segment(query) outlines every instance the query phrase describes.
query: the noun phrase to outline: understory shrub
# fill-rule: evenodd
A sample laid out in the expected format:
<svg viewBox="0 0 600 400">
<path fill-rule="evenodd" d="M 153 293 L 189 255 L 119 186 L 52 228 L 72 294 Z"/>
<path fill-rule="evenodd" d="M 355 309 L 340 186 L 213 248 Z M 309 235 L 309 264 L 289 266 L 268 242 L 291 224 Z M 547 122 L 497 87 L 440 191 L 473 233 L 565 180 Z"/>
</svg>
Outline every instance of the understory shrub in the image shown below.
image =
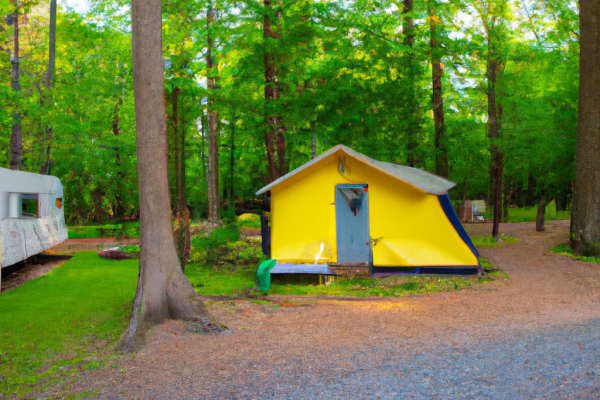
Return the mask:
<svg viewBox="0 0 600 400">
<path fill-rule="evenodd" d="M 230 225 L 214 229 L 209 235 L 203 235 L 197 236 L 192 239 L 192 249 L 190 258 L 190 262 L 195 263 L 199 263 L 218 268 L 220 268 L 228 264 L 248 264 L 257 263 L 262 258 L 262 253 L 259 240 L 253 239 L 241 239 L 239 229 L 234 225 Z"/>
</svg>

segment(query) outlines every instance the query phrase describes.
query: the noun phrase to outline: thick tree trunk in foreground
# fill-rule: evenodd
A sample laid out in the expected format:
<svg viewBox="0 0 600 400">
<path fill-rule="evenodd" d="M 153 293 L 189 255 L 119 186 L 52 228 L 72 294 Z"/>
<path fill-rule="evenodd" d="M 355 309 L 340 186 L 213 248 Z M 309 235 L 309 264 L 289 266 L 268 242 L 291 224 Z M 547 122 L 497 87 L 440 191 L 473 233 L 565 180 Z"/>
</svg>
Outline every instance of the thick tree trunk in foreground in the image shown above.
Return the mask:
<svg viewBox="0 0 600 400">
<path fill-rule="evenodd" d="M 289 160 L 286 159 L 286 146 L 284 132 L 283 119 L 273 109 L 274 105 L 280 96 L 280 89 L 277 77 L 277 69 L 275 59 L 275 51 L 273 50 L 279 37 L 279 33 L 273 32 L 271 16 L 268 13 L 264 15 L 264 29 L 263 36 L 266 48 L 264 55 L 265 81 L 265 95 L 266 111 L 265 120 L 266 124 L 264 137 L 267 154 L 267 163 L 271 182 L 288 173 L 289 166 Z M 272 10 L 272 0 L 264 0 L 264 5 L 268 10 Z M 281 11 L 276 11 L 276 18 L 281 18 Z"/>
<path fill-rule="evenodd" d="M 214 104 L 213 92 L 216 88 L 216 77 L 212 76 L 213 61 L 212 56 L 213 41 L 210 32 L 211 25 L 214 21 L 215 13 L 211 3 L 207 15 L 207 74 L 207 84 L 209 91 L 209 97 L 207 105 L 208 117 L 208 141 L 207 174 L 208 210 L 208 218 L 209 224 L 213 227 L 220 225 L 220 204 L 218 184 L 218 112 L 213 110 Z"/>
<path fill-rule="evenodd" d="M 167 136 L 165 110 L 162 47 L 162 26 L 161 0 L 132 0 L 132 26 L 133 72 L 136 119 L 139 191 L 140 201 L 140 238 L 141 242 L 140 269 L 137 292 L 129 325 L 123 337 L 123 346 L 128 347 L 147 325 L 158 324 L 169 318 L 197 321 L 206 329 L 219 329 L 211 320 L 203 303 L 183 273 L 179 265 L 171 230 L 167 150 Z"/>
<path fill-rule="evenodd" d="M 22 153 L 23 149 L 22 140 L 22 131 L 20 109 L 20 100 L 17 100 L 17 104 L 13 114 L 12 132 L 10 139 L 10 155 L 9 162 L 11 170 L 21 170 L 23 166 L 22 163 Z M 20 82 L 19 35 L 19 11 L 14 11 L 14 42 L 13 59 L 11 60 L 12 68 L 12 77 L 11 86 L 16 92 L 20 92 Z M 16 0 L 12 3 L 17 7 L 18 3 Z"/>
<path fill-rule="evenodd" d="M 600 255 L 600 0 L 580 0 L 580 74 L 575 177 L 571 224 L 571 245 L 574 250 L 585 255 Z"/>
<path fill-rule="evenodd" d="M 543 190 L 540 196 L 538 208 L 536 218 L 536 231 L 544 231 L 545 229 L 544 225 L 545 223 L 546 198 L 545 193 Z"/>
<path fill-rule="evenodd" d="M 408 78 L 407 83 L 409 86 L 407 93 L 405 107 L 408 111 L 407 144 L 407 164 L 411 167 L 418 167 L 421 163 L 416 150 L 419 144 L 417 136 L 418 128 L 418 120 L 417 115 L 418 107 L 416 98 L 414 54 L 410 51 L 405 56 L 404 67 L 407 71 Z M 412 50 L 414 41 L 414 24 L 412 16 L 408 15 L 413 11 L 413 0 L 403 0 L 403 29 L 404 37 L 403 44 Z"/>
<path fill-rule="evenodd" d="M 436 13 L 435 3 L 431 4 L 435 0 L 428 0 L 428 11 L 430 23 L 430 40 L 432 71 L 432 97 L 434 121 L 435 139 L 435 152 L 436 174 L 445 178 L 449 178 L 449 166 L 445 124 L 444 116 L 442 79 L 443 69 L 436 31 L 436 24 L 440 19 Z"/>
</svg>

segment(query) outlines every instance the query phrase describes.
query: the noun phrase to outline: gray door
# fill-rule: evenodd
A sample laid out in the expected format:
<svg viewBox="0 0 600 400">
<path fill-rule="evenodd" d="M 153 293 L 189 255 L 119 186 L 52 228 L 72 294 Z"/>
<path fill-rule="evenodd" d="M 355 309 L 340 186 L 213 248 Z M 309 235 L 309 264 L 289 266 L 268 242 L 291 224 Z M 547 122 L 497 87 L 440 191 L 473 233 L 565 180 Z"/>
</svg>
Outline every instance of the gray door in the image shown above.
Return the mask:
<svg viewBox="0 0 600 400">
<path fill-rule="evenodd" d="M 337 257 L 338 263 L 369 264 L 371 256 L 369 225 L 368 185 L 364 184 L 350 184 L 348 185 L 337 185 L 335 189 L 336 226 L 337 238 Z"/>
</svg>

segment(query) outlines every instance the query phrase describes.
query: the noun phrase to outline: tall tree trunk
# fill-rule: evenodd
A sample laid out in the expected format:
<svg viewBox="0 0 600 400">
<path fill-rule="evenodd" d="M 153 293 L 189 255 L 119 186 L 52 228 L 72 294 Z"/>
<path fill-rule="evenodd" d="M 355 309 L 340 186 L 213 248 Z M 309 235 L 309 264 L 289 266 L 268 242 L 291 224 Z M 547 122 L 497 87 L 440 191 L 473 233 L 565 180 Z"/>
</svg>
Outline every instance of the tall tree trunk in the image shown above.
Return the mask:
<svg viewBox="0 0 600 400">
<path fill-rule="evenodd" d="M 507 190 L 508 184 L 504 185 L 503 207 L 503 222 L 508 222 L 509 214 L 509 207 L 512 196 L 514 192 L 512 185 L 509 190 L 508 188 Z M 508 193 L 505 192 L 508 190 Z"/>
<path fill-rule="evenodd" d="M 180 150 L 179 154 L 180 160 L 179 167 L 180 169 L 177 182 L 178 200 L 178 213 L 177 217 L 178 221 L 178 226 L 180 229 L 178 249 L 182 267 L 182 271 L 184 271 L 188 261 L 191 250 L 190 214 L 187 204 L 186 181 L 186 166 L 185 162 L 186 158 L 185 153 L 186 148 L 185 141 L 186 134 L 185 131 L 186 126 L 185 122 L 182 118 L 180 141 Z"/>
<path fill-rule="evenodd" d="M 174 87 L 172 93 L 172 113 L 171 117 L 172 123 L 172 142 L 171 140 L 173 155 L 173 162 L 172 166 L 175 177 L 175 192 L 171 199 L 172 208 L 176 214 L 181 210 L 179 207 L 179 198 L 181 187 L 181 179 L 180 175 L 181 169 L 180 165 L 181 163 L 181 158 L 178 121 L 179 123 L 178 107 L 179 95 L 181 91 L 178 87 Z"/>
<path fill-rule="evenodd" d="M 579 101 L 577 133 L 575 179 L 573 198 L 571 225 L 571 245 L 574 250 L 584 255 L 600 255 L 600 96 L 600 0 L 580 0 L 580 64 Z"/>
<path fill-rule="evenodd" d="M 115 198 L 117 205 L 115 212 L 117 218 L 122 218 L 125 214 L 125 208 L 124 204 L 122 182 L 124 178 L 124 173 L 122 170 L 122 164 L 119 146 L 114 148 L 116 155 L 116 162 L 118 170 L 118 180 L 119 180 L 117 185 L 118 189 Z M 115 107 L 113 120 L 112 127 L 114 136 L 120 136 L 120 130 L 119 107 L 123 104 L 123 100 L 120 96 Z"/>
<path fill-rule="evenodd" d="M 436 30 L 436 23 L 441 20 L 436 13 L 436 4 L 430 4 L 436 0 L 428 0 L 428 10 L 430 25 L 430 40 L 432 71 L 432 96 L 435 136 L 435 156 L 436 174 L 445 178 L 449 178 L 449 167 L 448 154 L 444 116 L 442 81 L 443 69 Z"/>
<path fill-rule="evenodd" d="M 279 33 L 273 31 L 271 13 L 273 9 L 272 4 L 272 0 L 264 0 L 264 5 L 267 10 L 264 16 L 264 30 L 263 35 L 265 46 L 264 58 L 265 80 L 265 97 L 266 109 L 265 122 L 266 124 L 264 137 L 267 154 L 267 163 L 271 182 L 284 175 L 288 172 L 289 165 L 286 161 L 286 146 L 284 132 L 283 120 L 273 109 L 280 96 L 280 86 L 278 80 L 274 48 L 279 38 Z M 281 18 L 281 10 L 275 13 L 277 19 Z"/>
<path fill-rule="evenodd" d="M 488 34 L 488 53 L 487 74 L 488 86 L 487 90 L 488 110 L 488 135 L 492 142 L 490 146 L 491 159 L 490 166 L 490 191 L 493 209 L 493 227 L 492 234 L 494 238 L 499 238 L 499 224 L 501 219 L 502 205 L 502 189 L 503 159 L 504 155 L 500 151 L 497 142 L 500 135 L 500 131 L 497 105 L 496 98 L 496 73 L 500 66 L 492 46 L 491 39 L 491 34 Z"/>
<path fill-rule="evenodd" d="M 162 21 L 161 0 L 132 0 L 132 27 L 133 73 L 137 139 L 138 181 L 139 186 L 141 251 L 140 258 L 140 272 L 134 306 L 128 327 L 123 337 L 123 347 L 127 348 L 147 325 L 158 324 L 169 318 L 182 319 L 196 322 L 206 329 L 219 329 L 212 321 L 202 301 L 184 275 L 179 265 L 171 230 L 171 222 L 167 151 L 167 133 L 165 113 L 156 111 L 165 110 L 162 41 Z"/>
<path fill-rule="evenodd" d="M 233 207 L 235 211 L 234 181 L 234 171 L 235 149 L 235 123 L 236 119 L 234 110 L 232 112 L 231 130 L 230 147 L 230 180 L 229 197 L 228 199 L 229 203 L 229 207 Z"/>
<path fill-rule="evenodd" d="M 461 222 L 468 222 L 467 210 L 466 203 L 467 199 L 468 181 L 468 170 L 467 168 L 464 180 L 463 187 L 462 201 L 460 209 L 460 216 Z"/>
<path fill-rule="evenodd" d="M 219 173 L 218 168 L 218 112 L 214 110 L 214 91 L 216 88 L 216 78 L 212 72 L 213 64 L 212 52 L 213 48 L 213 40 L 210 33 L 211 25 L 214 22 L 215 12 L 210 2 L 207 17 L 207 84 L 209 91 L 209 96 L 207 105 L 208 123 L 208 154 L 207 177 L 208 207 L 208 220 L 211 227 L 217 227 L 220 223 L 220 204 L 218 182 Z"/>
<path fill-rule="evenodd" d="M 179 153 L 178 170 L 177 189 L 178 211 L 183 212 L 187 207 L 186 179 L 186 166 L 185 162 L 186 158 L 186 143 L 185 139 L 186 135 L 186 127 L 185 120 L 180 117 L 182 121 L 179 138 Z"/>
<path fill-rule="evenodd" d="M 542 191 L 540 195 L 540 196 L 537 213 L 536 218 L 536 231 L 543 231 L 545 230 L 544 223 L 545 225 L 545 220 L 546 200 L 545 191 Z"/>
<path fill-rule="evenodd" d="M 55 74 L 55 54 L 56 32 L 57 0 L 50 0 L 50 14 L 49 37 L 49 56 L 47 74 L 45 85 L 48 91 L 47 97 L 45 102 L 51 113 L 53 103 L 53 96 L 52 89 L 54 88 Z M 40 170 L 40 174 L 48 174 L 53 140 L 53 127 L 50 122 L 45 128 L 46 159 L 42 163 Z"/>
<path fill-rule="evenodd" d="M 19 13 L 17 9 L 14 13 L 14 42 L 13 59 L 11 60 L 12 68 L 12 76 L 11 87 L 18 93 L 17 98 L 17 103 L 13 112 L 13 116 L 12 131 L 10 139 L 10 155 L 9 162 L 11 170 L 21 170 L 23 166 L 22 161 L 23 144 L 22 143 L 22 132 L 20 108 L 20 84 L 19 33 Z M 13 0 L 13 4 L 18 7 L 18 0 Z"/>
<path fill-rule="evenodd" d="M 418 115 L 417 117 L 418 108 L 416 96 L 414 55 L 412 51 L 414 40 L 414 22 L 411 14 L 413 10 L 413 0 L 403 0 L 403 29 L 404 37 L 403 44 L 411 49 L 404 57 L 404 68 L 406 69 L 408 78 L 407 83 L 409 86 L 407 92 L 405 108 L 408 110 L 407 143 L 407 164 L 412 167 L 420 166 L 421 162 L 417 153 L 418 141 L 417 135 L 418 131 Z"/>
<path fill-rule="evenodd" d="M 175 242 L 177 251 L 181 262 L 182 270 L 184 270 L 187 263 L 186 249 L 186 245 L 189 241 L 189 212 L 187 209 L 187 203 L 185 181 L 185 121 L 181 118 L 179 102 L 181 91 L 178 87 L 173 89 L 172 106 L 173 137 L 175 156 L 175 164 L 174 168 L 175 176 L 175 200 L 174 205 L 175 215 L 175 219 L 173 235 Z M 179 122 L 180 118 L 182 120 L 181 129 Z"/>
<path fill-rule="evenodd" d="M 202 136 L 201 145 L 201 150 L 202 170 L 203 176 L 205 179 L 207 174 L 206 167 L 206 163 L 205 146 L 206 126 L 207 122 L 203 114 L 200 118 L 201 118 L 201 132 Z"/>
</svg>

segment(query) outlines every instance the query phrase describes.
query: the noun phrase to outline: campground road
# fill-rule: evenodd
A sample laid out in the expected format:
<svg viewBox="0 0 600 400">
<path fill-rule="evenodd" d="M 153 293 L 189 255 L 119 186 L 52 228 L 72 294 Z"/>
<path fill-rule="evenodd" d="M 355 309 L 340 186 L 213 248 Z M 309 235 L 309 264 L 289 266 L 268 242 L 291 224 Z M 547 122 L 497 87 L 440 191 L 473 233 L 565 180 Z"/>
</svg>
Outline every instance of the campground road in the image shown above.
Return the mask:
<svg viewBox="0 0 600 400">
<path fill-rule="evenodd" d="M 600 265 L 577 261 L 547 250 L 568 240 L 568 221 L 548 222 L 546 232 L 536 234 L 533 223 L 503 224 L 500 232 L 520 237 L 521 241 L 498 249 L 481 249 L 482 255 L 507 273 L 511 279 L 483 289 L 367 301 L 316 300 L 312 305 L 282 308 L 275 312 L 269 306 L 244 302 L 218 302 L 211 305 L 211 311 L 232 328 L 233 334 L 214 336 L 185 334 L 180 324 L 171 322 L 154 329 L 147 345 L 133 357 L 124 358 L 117 367 L 87 372 L 67 390 L 74 392 L 95 392 L 98 398 L 185 399 L 225 398 L 230 399 L 275 398 L 460 399 L 591 399 L 600 397 Z M 468 232 L 474 236 L 488 234 L 492 225 L 467 225 Z"/>
</svg>

